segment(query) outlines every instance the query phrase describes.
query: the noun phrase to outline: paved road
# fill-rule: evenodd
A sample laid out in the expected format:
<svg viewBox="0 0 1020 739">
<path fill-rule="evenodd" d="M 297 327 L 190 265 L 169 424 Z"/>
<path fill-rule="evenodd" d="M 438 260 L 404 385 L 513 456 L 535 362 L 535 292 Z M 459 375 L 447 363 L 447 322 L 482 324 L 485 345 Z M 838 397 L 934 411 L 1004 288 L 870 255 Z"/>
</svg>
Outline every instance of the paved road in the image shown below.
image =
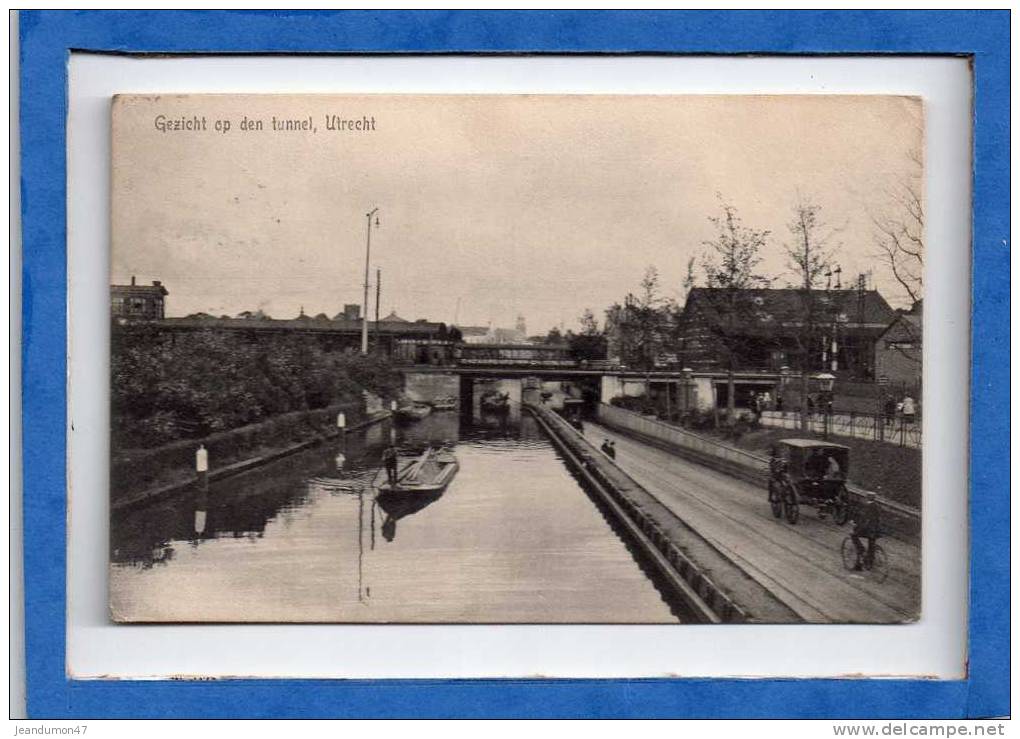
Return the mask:
<svg viewBox="0 0 1020 739">
<path fill-rule="evenodd" d="M 614 439 L 617 449 L 616 462 L 623 470 L 808 622 L 890 623 L 914 620 L 920 612 L 920 547 L 889 538 L 880 541 L 890 559 L 890 572 L 887 581 L 878 584 L 870 575 L 845 571 L 839 549 L 850 527 L 837 527 L 830 519 L 819 520 L 814 510 L 804 506 L 797 526 L 772 517 L 765 490 L 592 423 L 585 422 L 585 436 L 598 447 L 604 438 Z"/>
</svg>

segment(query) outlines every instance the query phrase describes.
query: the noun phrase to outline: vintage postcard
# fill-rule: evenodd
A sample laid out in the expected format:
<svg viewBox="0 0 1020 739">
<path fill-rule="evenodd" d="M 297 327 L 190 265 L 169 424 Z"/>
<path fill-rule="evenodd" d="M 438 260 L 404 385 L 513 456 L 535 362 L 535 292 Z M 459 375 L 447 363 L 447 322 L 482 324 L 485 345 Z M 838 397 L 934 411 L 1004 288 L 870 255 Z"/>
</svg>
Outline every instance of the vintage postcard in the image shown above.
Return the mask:
<svg viewBox="0 0 1020 739">
<path fill-rule="evenodd" d="M 121 95 L 112 100 L 111 455 L 110 614 L 118 622 L 526 623 L 906 623 L 920 617 L 924 210 L 924 106 L 919 98 L 887 96 L 277 95 Z"/>
</svg>

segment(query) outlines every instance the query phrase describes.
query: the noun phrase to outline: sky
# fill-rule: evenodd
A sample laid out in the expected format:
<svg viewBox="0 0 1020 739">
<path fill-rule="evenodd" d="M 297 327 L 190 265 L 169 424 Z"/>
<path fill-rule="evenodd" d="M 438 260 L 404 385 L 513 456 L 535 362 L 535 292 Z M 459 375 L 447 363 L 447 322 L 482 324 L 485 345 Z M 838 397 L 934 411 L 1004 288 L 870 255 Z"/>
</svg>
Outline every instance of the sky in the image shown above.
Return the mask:
<svg viewBox="0 0 1020 739">
<path fill-rule="evenodd" d="M 261 309 L 275 318 L 338 313 L 344 303 L 362 303 L 368 211 L 377 208 L 379 225 L 371 230 L 372 312 L 376 268 L 382 270 L 380 316 L 395 310 L 402 318 L 509 327 L 523 314 L 530 334 L 544 333 L 554 326 L 573 328 L 587 307 L 601 319 L 606 308 L 636 289 L 649 264 L 659 269 L 663 295 L 680 299 L 688 258 L 699 258 L 715 231 L 708 217 L 720 214 L 720 196 L 733 205 L 747 226 L 771 231 L 761 268 L 781 286 L 792 280 L 783 251 L 793 207 L 800 200 L 818 205 L 846 285 L 861 271 L 873 270 L 873 285 L 895 306 L 907 306 L 903 293 L 875 257 L 872 219 L 896 214 L 892 191 L 918 170 L 909 153 L 923 149 L 923 105 L 919 98 L 887 96 L 662 96 L 165 95 L 116 97 L 113 107 L 112 283 L 162 281 L 168 290 L 167 315 L 181 316 L 200 311 L 218 315 Z M 311 130 L 272 130 L 273 117 L 307 124 Z M 361 124 L 361 130 L 326 130 L 329 117 Z M 262 130 L 241 130 L 244 119 L 263 122 Z M 185 121 L 178 129 L 160 130 L 162 121 Z M 230 121 L 230 131 L 217 130 L 217 122 Z"/>
</svg>

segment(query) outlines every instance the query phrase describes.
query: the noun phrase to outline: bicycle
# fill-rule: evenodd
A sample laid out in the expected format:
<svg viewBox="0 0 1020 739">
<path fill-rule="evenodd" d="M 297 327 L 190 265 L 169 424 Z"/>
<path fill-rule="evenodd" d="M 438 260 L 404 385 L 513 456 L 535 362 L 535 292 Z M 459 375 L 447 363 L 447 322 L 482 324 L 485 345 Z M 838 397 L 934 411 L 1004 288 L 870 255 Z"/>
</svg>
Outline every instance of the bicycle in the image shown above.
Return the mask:
<svg viewBox="0 0 1020 739">
<path fill-rule="evenodd" d="M 880 583 L 885 581 L 888 576 L 888 558 L 883 548 L 877 542 L 873 545 L 872 554 L 872 560 L 870 566 L 862 560 L 862 572 L 870 572 L 873 578 Z M 841 548 L 842 561 L 845 569 L 849 571 L 854 571 L 857 561 L 857 549 L 851 536 L 847 535 L 843 540 Z"/>
</svg>

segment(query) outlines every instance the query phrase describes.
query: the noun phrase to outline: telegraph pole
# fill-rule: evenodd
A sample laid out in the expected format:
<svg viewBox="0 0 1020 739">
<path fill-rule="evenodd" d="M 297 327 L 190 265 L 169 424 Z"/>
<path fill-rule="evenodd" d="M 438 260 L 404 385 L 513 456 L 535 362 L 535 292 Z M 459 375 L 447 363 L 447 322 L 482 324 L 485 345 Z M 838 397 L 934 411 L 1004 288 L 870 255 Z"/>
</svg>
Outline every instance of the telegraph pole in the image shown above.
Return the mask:
<svg viewBox="0 0 1020 739">
<path fill-rule="evenodd" d="M 380 309 L 381 281 L 381 269 L 377 267 L 376 274 L 375 318 L 376 340 L 377 352 L 380 345 L 379 309 Z"/>
<path fill-rule="evenodd" d="M 366 215 L 367 222 L 366 241 L 366 254 L 364 284 L 362 334 L 361 351 L 363 355 L 368 353 L 368 345 L 369 283 L 370 247 L 370 240 L 372 224 L 372 219 L 377 213 L 380 208 L 376 207 Z M 376 228 L 379 224 L 378 217 L 376 215 Z"/>
</svg>

